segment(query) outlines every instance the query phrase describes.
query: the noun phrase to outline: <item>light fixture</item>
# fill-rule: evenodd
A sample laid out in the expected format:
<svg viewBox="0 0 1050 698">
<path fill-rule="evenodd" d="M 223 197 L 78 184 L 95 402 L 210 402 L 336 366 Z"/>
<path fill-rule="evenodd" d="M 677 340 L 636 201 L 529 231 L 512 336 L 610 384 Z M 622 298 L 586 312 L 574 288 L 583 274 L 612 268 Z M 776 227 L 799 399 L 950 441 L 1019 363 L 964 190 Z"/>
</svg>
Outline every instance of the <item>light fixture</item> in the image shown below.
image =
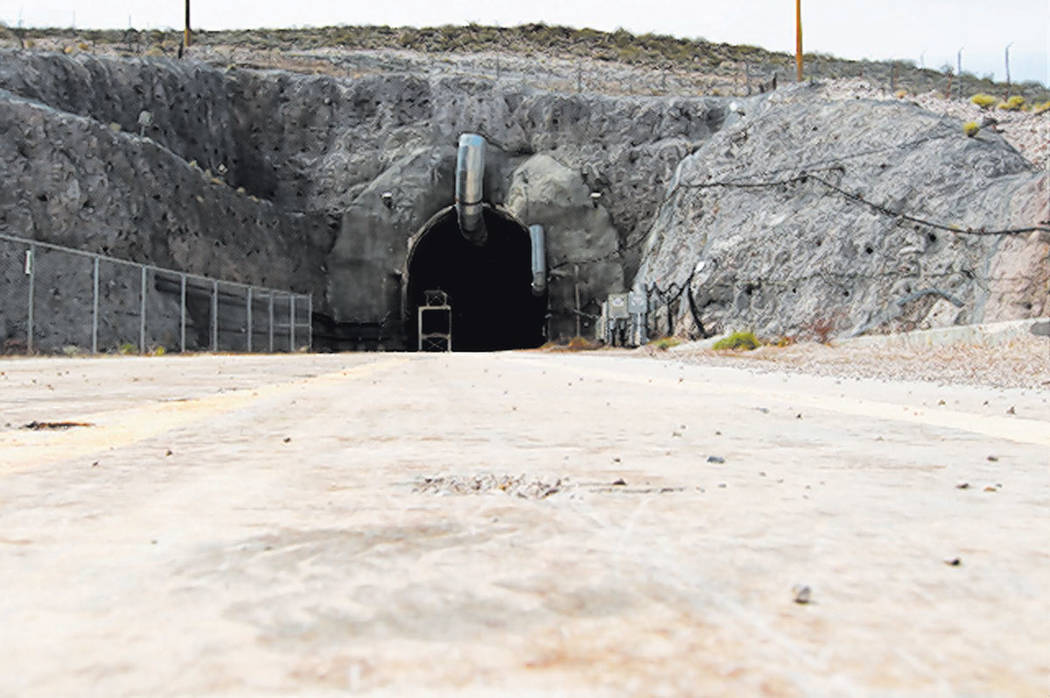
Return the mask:
<svg viewBox="0 0 1050 698">
<path fill-rule="evenodd" d="M 391 210 L 393 206 L 393 196 L 392 192 L 386 191 L 381 194 L 381 199 L 386 207 Z"/>
</svg>

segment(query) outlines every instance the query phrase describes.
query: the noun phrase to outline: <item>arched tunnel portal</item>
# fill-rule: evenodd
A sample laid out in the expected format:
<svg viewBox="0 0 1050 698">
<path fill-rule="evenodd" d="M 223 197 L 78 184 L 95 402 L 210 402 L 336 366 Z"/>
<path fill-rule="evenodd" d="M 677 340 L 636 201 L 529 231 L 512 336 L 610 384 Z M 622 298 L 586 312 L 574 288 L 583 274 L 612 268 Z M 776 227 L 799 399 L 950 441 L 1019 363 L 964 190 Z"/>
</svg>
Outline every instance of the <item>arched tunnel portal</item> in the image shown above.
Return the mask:
<svg viewBox="0 0 1050 698">
<path fill-rule="evenodd" d="M 409 348 L 416 349 L 418 334 L 418 308 L 425 303 L 425 291 L 442 290 L 448 295 L 452 319 L 452 349 L 456 351 L 491 351 L 538 347 L 546 340 L 547 310 L 547 294 L 534 295 L 531 288 L 532 277 L 530 236 L 525 226 L 507 213 L 486 206 L 483 215 L 488 238 L 483 246 L 475 246 L 461 234 L 455 208 L 451 206 L 432 217 L 417 235 L 407 258 L 404 291 L 404 311 Z"/>
</svg>

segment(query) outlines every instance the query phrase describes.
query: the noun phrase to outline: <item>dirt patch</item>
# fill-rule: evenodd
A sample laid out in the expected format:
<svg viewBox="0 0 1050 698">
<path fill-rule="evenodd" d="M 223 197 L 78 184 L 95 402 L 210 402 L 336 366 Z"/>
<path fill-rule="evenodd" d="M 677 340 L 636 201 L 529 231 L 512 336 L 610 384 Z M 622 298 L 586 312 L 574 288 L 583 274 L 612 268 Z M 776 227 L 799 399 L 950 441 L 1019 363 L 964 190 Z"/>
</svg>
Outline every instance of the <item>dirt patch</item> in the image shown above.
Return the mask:
<svg viewBox="0 0 1050 698">
<path fill-rule="evenodd" d="M 66 430 L 74 428 L 89 427 L 95 426 L 91 423 L 62 421 L 60 422 L 47 422 L 33 421 L 23 425 L 23 429 L 40 431 L 51 430 Z"/>
<path fill-rule="evenodd" d="M 552 483 L 539 479 L 530 479 L 523 475 L 518 476 L 485 474 L 468 476 L 448 476 L 428 477 L 423 479 L 415 485 L 412 492 L 436 495 L 467 495 L 500 492 L 523 499 L 543 499 L 575 487 L 568 478 L 559 478 Z"/>
</svg>

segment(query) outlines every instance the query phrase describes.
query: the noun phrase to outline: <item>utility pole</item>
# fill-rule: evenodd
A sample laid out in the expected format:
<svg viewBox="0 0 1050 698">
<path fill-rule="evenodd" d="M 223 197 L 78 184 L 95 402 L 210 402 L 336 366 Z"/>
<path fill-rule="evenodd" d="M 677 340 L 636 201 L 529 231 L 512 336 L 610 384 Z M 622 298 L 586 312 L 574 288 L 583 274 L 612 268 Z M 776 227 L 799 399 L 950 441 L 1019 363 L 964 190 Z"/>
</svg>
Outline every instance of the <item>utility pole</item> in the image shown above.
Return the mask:
<svg viewBox="0 0 1050 698">
<path fill-rule="evenodd" d="M 796 55 L 797 81 L 802 83 L 803 77 L 803 44 L 802 25 L 801 0 L 796 0 Z"/>
<path fill-rule="evenodd" d="M 1010 42 L 1005 48 L 1005 66 L 1007 90 L 1006 99 L 1009 99 L 1011 91 L 1011 82 L 1009 56 L 1010 48 L 1014 42 Z"/>
<path fill-rule="evenodd" d="M 184 41 L 184 48 L 189 48 L 191 44 L 191 28 L 190 30 L 191 23 L 190 4 L 190 0 L 185 0 L 185 18 Z"/>
<path fill-rule="evenodd" d="M 961 100 L 963 95 L 962 74 L 962 67 L 961 58 L 964 47 L 960 47 L 957 53 L 957 66 L 958 90 L 958 96 Z"/>
</svg>

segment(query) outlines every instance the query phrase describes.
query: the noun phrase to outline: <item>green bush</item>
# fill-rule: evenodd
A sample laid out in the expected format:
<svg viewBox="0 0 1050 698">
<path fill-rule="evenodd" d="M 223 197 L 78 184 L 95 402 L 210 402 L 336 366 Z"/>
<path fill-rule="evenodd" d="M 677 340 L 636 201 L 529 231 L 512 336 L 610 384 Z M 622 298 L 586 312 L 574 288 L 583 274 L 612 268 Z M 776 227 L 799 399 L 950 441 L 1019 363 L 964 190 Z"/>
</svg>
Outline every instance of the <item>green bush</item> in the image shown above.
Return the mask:
<svg viewBox="0 0 1050 698">
<path fill-rule="evenodd" d="M 720 340 L 713 345 L 713 349 L 718 351 L 725 350 L 753 350 L 761 346 L 761 343 L 751 331 L 746 332 L 736 332 Z"/>
<path fill-rule="evenodd" d="M 982 93 L 978 93 L 971 97 L 971 102 L 983 109 L 987 110 L 992 108 L 998 104 L 999 100 L 994 96 Z"/>
<path fill-rule="evenodd" d="M 1018 95 L 1014 95 L 1007 100 L 1000 103 L 997 107 L 1001 110 L 1010 111 L 1020 111 L 1025 105 L 1025 97 Z"/>
<path fill-rule="evenodd" d="M 975 137 L 980 131 L 980 126 L 975 122 L 968 122 L 963 125 L 963 130 L 966 135 L 971 138 Z"/>
</svg>

